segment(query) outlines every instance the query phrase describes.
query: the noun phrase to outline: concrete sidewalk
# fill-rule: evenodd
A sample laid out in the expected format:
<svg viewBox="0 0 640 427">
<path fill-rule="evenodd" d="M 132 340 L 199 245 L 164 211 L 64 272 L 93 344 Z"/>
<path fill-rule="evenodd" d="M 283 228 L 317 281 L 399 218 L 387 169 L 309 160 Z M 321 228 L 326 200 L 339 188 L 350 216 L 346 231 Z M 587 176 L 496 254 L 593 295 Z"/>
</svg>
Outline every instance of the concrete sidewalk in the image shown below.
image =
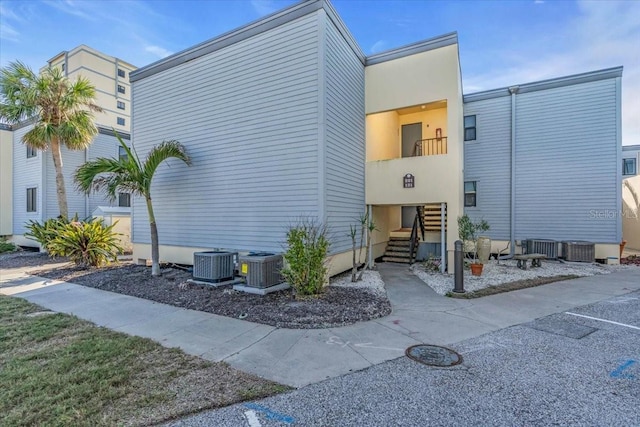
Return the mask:
<svg viewBox="0 0 640 427">
<path fill-rule="evenodd" d="M 153 339 L 168 347 L 179 347 L 188 353 L 213 361 L 225 361 L 235 368 L 295 387 L 299 387 L 362 369 L 402 356 L 407 347 L 420 343 L 448 345 L 493 331 L 640 289 L 640 269 L 629 269 L 609 274 L 582 278 L 471 300 L 452 299 L 438 295 L 403 266 L 380 264 L 379 270 L 385 282 L 393 310 L 391 316 L 346 327 L 309 330 L 283 329 L 171 306 L 142 299 L 29 275 L 19 270 L 0 270 L 0 293 L 20 297 L 54 311 L 68 313 L 118 331 Z"/>
</svg>

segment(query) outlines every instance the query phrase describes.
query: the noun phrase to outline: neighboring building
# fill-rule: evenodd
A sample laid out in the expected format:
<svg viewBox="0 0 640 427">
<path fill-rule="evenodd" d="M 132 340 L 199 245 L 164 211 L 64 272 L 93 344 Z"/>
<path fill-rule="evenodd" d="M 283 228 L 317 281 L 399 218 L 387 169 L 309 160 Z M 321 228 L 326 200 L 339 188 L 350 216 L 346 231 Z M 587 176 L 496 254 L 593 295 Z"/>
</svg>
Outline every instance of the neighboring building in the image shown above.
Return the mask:
<svg viewBox="0 0 640 427">
<path fill-rule="evenodd" d="M 160 260 L 191 264 L 195 250 L 283 251 L 287 227 L 302 215 L 325 222 L 331 231 L 331 273 L 343 271 L 351 266 L 349 229 L 367 209 L 371 212 L 377 227 L 372 243 L 374 258 L 382 255 L 391 237 L 409 236 L 418 208 L 427 225 L 423 243 L 445 252 L 451 272 L 454 242 L 458 239 L 457 217 L 465 211 L 463 200 L 477 199 L 476 211 L 466 210 L 473 215 L 486 213 L 497 239 L 510 240 L 511 205 L 516 211 L 517 239 L 548 236 L 557 239 L 591 239 L 599 244 L 597 255 L 608 258 L 620 236 L 620 221 L 590 222 L 595 232 L 585 229 L 585 207 L 595 210 L 620 209 L 613 197 L 619 182 L 620 146 L 620 68 L 522 86 L 514 104 L 520 117 L 514 127 L 516 146 L 515 204 L 509 204 L 511 183 L 511 97 L 507 89 L 466 96 L 463 100 L 457 35 L 453 33 L 367 57 L 363 54 L 328 0 L 305 1 L 140 69 L 132 73 L 134 141 L 141 156 L 162 139 L 176 139 L 185 145 L 194 162 L 192 168 L 175 161 L 158 170 L 152 191 L 160 237 Z M 150 258 L 150 237 L 144 201 L 135 200 L 132 229 L 134 257 L 142 261 Z M 573 220 L 564 219 L 558 211 L 567 208 Z M 482 162 L 497 166 L 493 176 Z M 588 123 L 603 126 L 604 137 Z M 579 178 L 595 189 L 576 186 Z M 550 220 L 563 225 L 570 221 L 573 228 L 557 227 Z M 489 191 L 497 205 L 487 205 Z M 575 208 L 561 202 L 575 199 Z M 588 196 L 591 204 L 579 202 Z M 536 211 L 545 222 L 535 219 Z"/>
<path fill-rule="evenodd" d="M 624 179 L 635 176 L 640 174 L 638 167 L 640 163 L 640 145 L 628 145 L 626 146 L 622 146 L 622 179 Z"/>
<path fill-rule="evenodd" d="M 12 185 L 13 157 L 13 150 L 12 146 L 13 138 L 11 127 L 0 123 L 0 236 L 7 236 L 12 234 L 12 225 L 13 203 L 12 197 L 13 193 Z"/>
<path fill-rule="evenodd" d="M 131 112 L 129 74 L 135 67 L 117 58 L 106 55 L 86 46 L 82 45 L 69 51 L 62 52 L 48 61 L 49 66 L 62 68 L 71 81 L 81 75 L 88 79 L 97 88 L 96 104 L 100 106 L 105 112 L 95 114 L 95 120 L 99 133 L 87 150 L 71 151 L 63 147 L 63 168 L 70 216 L 77 214 L 82 219 L 90 216 L 98 206 L 130 206 L 130 194 L 123 194 L 113 203 L 100 194 L 92 194 L 88 197 L 78 192 L 73 181 L 73 175 L 77 167 L 86 161 L 100 157 L 118 157 L 122 150 L 114 134 L 114 129 L 124 141 L 130 140 Z M 3 189 L 5 185 L 5 160 L 10 154 L 12 169 L 10 184 L 12 190 L 11 203 L 7 203 L 11 208 L 11 226 L 6 230 L 16 244 L 27 246 L 37 246 L 35 242 L 24 237 L 25 223 L 30 220 L 42 221 L 60 215 L 56 196 L 55 171 L 50 151 L 43 152 L 31 149 L 22 142 L 22 137 L 32 126 L 27 122 L 11 127 L 5 126 L 2 135 L 12 142 L 8 151 L 3 139 L 2 146 L 2 157 Z M 5 224 L 4 193 L 0 224 Z"/>
<path fill-rule="evenodd" d="M 506 242 L 529 239 L 576 240 L 596 243 L 596 260 L 617 256 L 621 239 L 620 192 L 620 171 L 621 135 L 620 96 L 622 67 L 464 95 L 465 127 L 472 124 L 473 130 L 465 142 L 465 194 L 472 193 L 471 203 L 465 203 L 465 211 L 473 218 L 485 218 L 492 228 L 486 234 L 494 240 L 495 247 L 506 247 Z"/>
<path fill-rule="evenodd" d="M 68 78 L 72 80 L 80 76 L 87 78 L 96 89 L 96 104 L 103 109 L 103 113 L 95 113 L 95 122 L 106 129 L 114 129 L 119 132 L 130 133 L 131 125 L 131 93 L 129 79 L 130 74 L 136 67 L 120 59 L 104 54 L 85 45 L 81 45 L 71 50 L 59 53 L 48 61 L 48 67 L 60 67 Z"/>
</svg>

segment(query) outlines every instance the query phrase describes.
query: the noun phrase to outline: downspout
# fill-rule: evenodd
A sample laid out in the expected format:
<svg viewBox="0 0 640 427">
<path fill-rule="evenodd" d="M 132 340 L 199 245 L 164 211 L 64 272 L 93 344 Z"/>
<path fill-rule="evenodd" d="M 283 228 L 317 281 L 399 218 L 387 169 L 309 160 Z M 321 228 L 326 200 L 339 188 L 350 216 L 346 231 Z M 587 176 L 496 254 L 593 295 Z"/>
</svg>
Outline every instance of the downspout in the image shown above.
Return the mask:
<svg viewBox="0 0 640 427">
<path fill-rule="evenodd" d="M 515 254 L 515 202 L 516 186 L 515 182 L 516 174 L 516 130 L 517 126 L 516 115 L 516 95 L 519 90 L 519 85 L 508 88 L 511 95 L 511 161 L 510 168 L 511 176 L 510 199 L 510 242 L 509 246 L 510 250 L 508 255 L 499 258 L 501 259 L 511 259 Z"/>
</svg>

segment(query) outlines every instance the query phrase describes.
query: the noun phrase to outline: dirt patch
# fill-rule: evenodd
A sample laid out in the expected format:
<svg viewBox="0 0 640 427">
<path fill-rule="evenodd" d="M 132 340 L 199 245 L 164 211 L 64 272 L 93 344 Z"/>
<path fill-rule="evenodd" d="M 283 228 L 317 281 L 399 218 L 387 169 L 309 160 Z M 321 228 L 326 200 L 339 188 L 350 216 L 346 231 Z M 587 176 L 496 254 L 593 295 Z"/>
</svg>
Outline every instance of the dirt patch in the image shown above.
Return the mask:
<svg viewBox="0 0 640 427">
<path fill-rule="evenodd" d="M 308 329 L 343 326 L 388 315 L 392 311 L 388 299 L 365 289 L 345 288 L 328 286 L 319 297 L 296 299 L 291 289 L 262 296 L 236 291 L 228 287 L 214 288 L 206 285 L 192 284 L 186 281 L 192 277 L 190 272 L 177 268 L 163 268 L 161 277 L 152 277 L 148 267 L 131 264 L 123 264 L 116 266 L 83 270 L 72 267 L 34 271 L 32 274 L 52 279 L 62 280 L 99 289 L 147 299 L 179 307 L 202 311 L 283 328 Z"/>
<path fill-rule="evenodd" d="M 541 277 L 521 280 L 494 286 L 487 287 L 473 292 L 459 293 L 450 292 L 446 295 L 453 298 L 465 299 L 469 299 L 482 297 L 506 292 L 538 286 L 555 282 L 573 279 L 580 277 L 573 275 L 561 275 L 563 276 Z"/>
</svg>

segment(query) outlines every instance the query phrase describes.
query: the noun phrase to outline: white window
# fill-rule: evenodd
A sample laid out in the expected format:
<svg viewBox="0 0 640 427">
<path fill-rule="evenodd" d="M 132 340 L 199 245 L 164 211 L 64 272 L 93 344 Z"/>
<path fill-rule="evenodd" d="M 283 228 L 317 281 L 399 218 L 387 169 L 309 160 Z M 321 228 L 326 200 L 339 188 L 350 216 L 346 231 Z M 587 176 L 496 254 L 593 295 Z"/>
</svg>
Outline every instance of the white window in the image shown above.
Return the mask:
<svg viewBox="0 0 640 427">
<path fill-rule="evenodd" d="M 37 156 L 37 151 L 36 149 L 29 146 L 27 146 L 26 149 L 26 157 L 29 158 L 33 158 Z"/>
<path fill-rule="evenodd" d="M 117 108 L 123 110 L 125 110 L 125 103 L 121 101 L 117 101 Z"/>
<path fill-rule="evenodd" d="M 477 201 L 476 197 L 477 181 L 464 181 L 464 207 L 475 207 Z"/>
<path fill-rule="evenodd" d="M 125 119 L 121 117 L 118 117 L 117 120 L 117 124 L 120 125 L 124 126 L 125 124 Z"/>
<path fill-rule="evenodd" d="M 37 210 L 37 188 L 27 188 L 26 193 L 26 211 L 29 212 L 36 212 Z"/>
<path fill-rule="evenodd" d="M 476 115 L 464 116 L 464 141 L 476 140 Z"/>
<path fill-rule="evenodd" d="M 624 175 L 636 175 L 637 173 L 637 168 L 636 159 L 634 158 L 625 158 L 624 160 L 623 158 L 622 173 Z"/>
</svg>

